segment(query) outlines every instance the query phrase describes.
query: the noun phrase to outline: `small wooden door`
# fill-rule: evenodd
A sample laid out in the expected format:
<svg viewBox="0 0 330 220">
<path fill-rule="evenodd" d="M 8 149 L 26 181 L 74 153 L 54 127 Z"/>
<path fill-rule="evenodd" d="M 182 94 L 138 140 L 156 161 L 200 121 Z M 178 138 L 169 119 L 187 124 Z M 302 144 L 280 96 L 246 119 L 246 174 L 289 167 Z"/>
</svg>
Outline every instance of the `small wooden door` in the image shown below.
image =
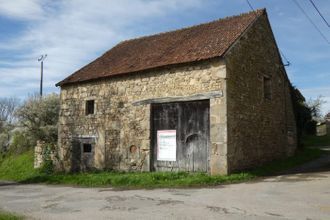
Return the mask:
<svg viewBox="0 0 330 220">
<path fill-rule="evenodd" d="M 152 104 L 151 109 L 151 144 L 152 148 L 151 167 L 152 170 L 165 171 L 178 171 L 201 172 L 208 172 L 209 138 L 209 100 L 203 100 L 201 101 L 195 101 L 170 103 Z M 176 156 L 175 160 L 160 160 L 159 151 L 159 132 L 164 132 L 169 131 L 176 131 Z"/>
<path fill-rule="evenodd" d="M 75 172 L 91 170 L 94 169 L 94 147 L 95 145 L 94 138 L 77 138 L 72 141 L 71 165 L 71 172 Z"/>
</svg>

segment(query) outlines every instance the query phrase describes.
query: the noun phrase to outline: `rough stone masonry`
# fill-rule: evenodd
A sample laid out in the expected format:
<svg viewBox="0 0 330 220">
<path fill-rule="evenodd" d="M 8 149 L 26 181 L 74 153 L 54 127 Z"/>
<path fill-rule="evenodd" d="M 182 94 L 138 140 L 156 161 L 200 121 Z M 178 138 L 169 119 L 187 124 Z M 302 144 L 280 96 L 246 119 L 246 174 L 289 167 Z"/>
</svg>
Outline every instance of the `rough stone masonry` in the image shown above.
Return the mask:
<svg viewBox="0 0 330 220">
<path fill-rule="evenodd" d="M 215 91 L 224 91 L 226 70 L 223 61 L 220 60 L 211 62 L 209 61 L 197 64 L 186 66 L 173 68 L 162 71 L 149 72 L 133 76 L 123 76 L 80 85 L 72 85 L 62 88 L 61 95 L 60 132 L 59 130 L 61 145 L 60 154 L 63 158 L 65 168 L 71 169 L 71 143 L 73 138 L 81 139 L 91 137 L 95 139 L 95 149 L 94 164 L 96 168 L 109 168 L 119 170 L 149 170 L 150 134 L 150 104 L 142 105 L 133 105 L 136 101 L 159 97 L 183 97 Z M 212 118 L 210 126 L 219 128 L 222 132 L 213 132 L 210 139 L 218 139 L 217 136 L 222 135 L 221 139 L 225 138 L 226 125 L 225 121 L 219 118 L 225 118 L 226 111 L 225 104 L 226 95 L 222 95 L 224 96 L 211 99 L 211 116 Z M 85 100 L 95 100 L 95 114 L 85 116 Z M 136 151 L 131 152 L 129 147 L 134 146 L 138 147 Z M 224 162 L 224 167 L 219 169 L 226 170 L 226 165 Z"/>
</svg>

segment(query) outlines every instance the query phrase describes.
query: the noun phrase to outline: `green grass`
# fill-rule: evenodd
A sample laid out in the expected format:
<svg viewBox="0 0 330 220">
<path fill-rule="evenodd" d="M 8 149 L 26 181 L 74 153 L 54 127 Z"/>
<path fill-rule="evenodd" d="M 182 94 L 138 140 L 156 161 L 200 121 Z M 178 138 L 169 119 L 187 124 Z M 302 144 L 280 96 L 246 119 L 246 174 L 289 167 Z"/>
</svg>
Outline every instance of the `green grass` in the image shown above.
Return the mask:
<svg viewBox="0 0 330 220">
<path fill-rule="evenodd" d="M 23 217 L 13 213 L 11 213 L 4 211 L 0 210 L 0 220 L 21 220 L 25 219 Z"/>
<path fill-rule="evenodd" d="M 254 176 L 248 173 L 241 173 L 229 175 L 227 176 L 223 175 L 211 176 L 205 173 L 170 172 L 158 172 L 130 173 L 108 172 L 101 172 L 97 173 L 90 173 L 68 174 L 61 174 L 46 176 L 45 175 L 22 181 L 25 183 L 36 183 L 61 184 L 76 185 L 90 187 L 94 187 L 111 186 L 117 188 L 133 189 L 136 188 L 147 188 L 180 187 L 208 186 L 212 186 L 227 183 L 234 183 L 253 179 Z"/>
<path fill-rule="evenodd" d="M 303 145 L 306 147 L 326 146 L 330 146 L 330 135 L 322 136 L 308 135 L 304 137 L 303 141 Z"/>
<path fill-rule="evenodd" d="M 21 154 L 20 155 L 12 154 L 0 160 L 0 179 L 4 179 L 8 180 L 19 181 L 30 178 L 32 178 L 39 175 L 39 171 L 34 169 L 33 166 L 34 160 L 34 156 L 33 151 L 29 151 Z"/>
<path fill-rule="evenodd" d="M 235 183 L 252 180 L 258 177 L 270 175 L 296 166 L 320 157 L 324 152 L 316 148 L 312 149 L 309 148 L 299 152 L 294 156 L 286 159 L 274 161 L 268 164 L 253 170 L 229 175 L 221 175 L 211 176 L 205 173 L 170 172 L 147 172 L 137 173 L 109 172 L 105 171 L 88 173 L 66 174 L 61 173 L 48 175 L 41 173 L 41 171 L 33 169 L 33 152 L 29 151 L 20 155 L 5 157 L 0 164 L 0 179 L 5 180 L 12 180 L 24 183 L 38 183 L 57 184 L 74 185 L 88 187 L 102 187 L 109 186 L 117 188 L 133 189 L 136 188 L 151 188 L 174 187 L 186 187 L 213 186 L 221 184 Z"/>
</svg>

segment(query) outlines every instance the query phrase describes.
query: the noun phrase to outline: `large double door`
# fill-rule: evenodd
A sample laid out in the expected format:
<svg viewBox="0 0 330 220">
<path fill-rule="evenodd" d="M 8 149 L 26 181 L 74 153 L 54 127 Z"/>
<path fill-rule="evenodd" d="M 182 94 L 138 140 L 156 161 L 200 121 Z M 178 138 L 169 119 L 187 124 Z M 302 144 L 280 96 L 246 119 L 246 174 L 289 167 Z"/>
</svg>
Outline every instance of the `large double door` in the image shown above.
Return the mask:
<svg viewBox="0 0 330 220">
<path fill-rule="evenodd" d="M 201 100 L 197 101 L 151 104 L 151 143 L 152 147 L 151 168 L 152 170 L 163 171 L 178 171 L 201 172 L 208 172 L 209 162 L 209 124 L 209 100 Z"/>
</svg>

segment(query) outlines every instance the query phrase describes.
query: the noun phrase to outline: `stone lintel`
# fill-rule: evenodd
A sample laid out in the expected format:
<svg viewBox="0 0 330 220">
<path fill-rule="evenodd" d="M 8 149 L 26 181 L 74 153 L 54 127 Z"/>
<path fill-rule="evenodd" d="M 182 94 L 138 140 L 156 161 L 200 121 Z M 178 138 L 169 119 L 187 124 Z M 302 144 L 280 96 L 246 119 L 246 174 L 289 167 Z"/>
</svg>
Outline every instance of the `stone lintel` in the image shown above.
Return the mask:
<svg viewBox="0 0 330 220">
<path fill-rule="evenodd" d="M 223 94 L 222 90 L 218 91 L 215 91 L 197 94 L 196 94 L 189 96 L 185 96 L 165 97 L 148 99 L 141 100 L 133 102 L 133 106 L 145 105 L 154 103 L 158 103 L 177 102 L 189 101 L 202 100 L 214 98 L 218 98 L 223 96 Z"/>
</svg>

